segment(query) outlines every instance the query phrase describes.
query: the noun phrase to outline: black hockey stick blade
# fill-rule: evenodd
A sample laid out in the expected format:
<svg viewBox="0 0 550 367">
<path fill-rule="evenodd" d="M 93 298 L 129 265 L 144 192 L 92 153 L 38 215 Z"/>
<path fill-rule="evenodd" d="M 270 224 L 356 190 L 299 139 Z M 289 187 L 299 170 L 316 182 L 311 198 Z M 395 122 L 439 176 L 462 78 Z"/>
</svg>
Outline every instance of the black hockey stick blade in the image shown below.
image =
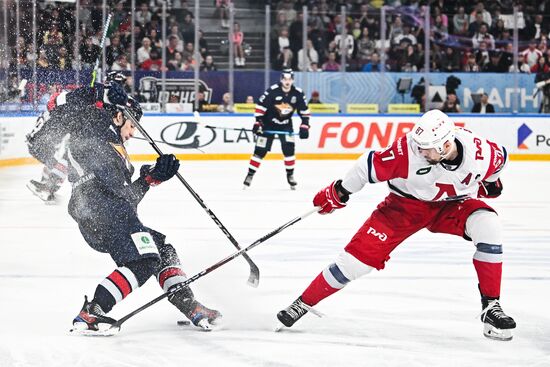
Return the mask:
<svg viewBox="0 0 550 367">
<path fill-rule="evenodd" d="M 198 194 L 187 182 L 179 172 L 177 172 L 176 176 L 181 183 L 185 186 L 188 191 L 205 211 L 206 211 L 208 215 L 215 223 L 218 227 L 236 248 L 240 251 L 241 247 L 236 240 L 225 226 L 221 222 L 218 218 L 209 208 L 203 200 Z M 133 122 L 135 126 L 143 137 L 146 139 L 157 154 L 162 155 L 163 153 L 153 139 L 128 110 L 124 107 L 124 115 Z M 258 287 L 259 283 L 259 268 L 247 254 L 243 253 L 243 258 L 248 262 L 250 269 L 250 274 L 247 283 L 248 284 L 253 287 Z"/>
</svg>

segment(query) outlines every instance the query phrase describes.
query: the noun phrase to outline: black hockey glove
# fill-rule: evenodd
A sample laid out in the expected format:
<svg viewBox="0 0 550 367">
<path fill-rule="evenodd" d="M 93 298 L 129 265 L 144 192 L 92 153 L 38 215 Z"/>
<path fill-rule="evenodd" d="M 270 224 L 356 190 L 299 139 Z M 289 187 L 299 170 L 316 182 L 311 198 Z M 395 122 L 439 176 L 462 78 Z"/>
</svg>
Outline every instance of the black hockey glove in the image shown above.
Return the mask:
<svg viewBox="0 0 550 367">
<path fill-rule="evenodd" d="M 254 125 L 252 129 L 253 133 L 258 136 L 262 136 L 263 134 L 263 124 L 261 121 L 257 120 Z"/>
<path fill-rule="evenodd" d="M 300 139 L 308 139 L 309 135 L 309 130 L 310 126 L 307 124 L 301 124 L 300 127 L 299 131 L 299 135 Z"/>
<path fill-rule="evenodd" d="M 127 94 L 124 89 L 122 85 L 116 82 L 112 82 L 107 84 L 103 84 L 97 83 L 95 87 L 96 89 L 97 100 L 102 102 L 105 104 L 124 106 L 127 104 L 128 98 Z"/>
<path fill-rule="evenodd" d="M 151 186 L 155 186 L 163 182 L 168 180 L 174 176 L 178 171 L 180 164 L 178 159 L 172 154 L 165 154 L 158 157 L 155 165 L 143 165 L 140 170 L 140 177 L 143 177 L 147 183 Z"/>
<path fill-rule="evenodd" d="M 478 193 L 478 197 L 481 198 L 495 198 L 501 195 L 503 188 L 502 182 L 501 182 L 500 178 L 495 181 L 496 182 L 491 182 L 483 181 L 479 183 Z"/>
</svg>

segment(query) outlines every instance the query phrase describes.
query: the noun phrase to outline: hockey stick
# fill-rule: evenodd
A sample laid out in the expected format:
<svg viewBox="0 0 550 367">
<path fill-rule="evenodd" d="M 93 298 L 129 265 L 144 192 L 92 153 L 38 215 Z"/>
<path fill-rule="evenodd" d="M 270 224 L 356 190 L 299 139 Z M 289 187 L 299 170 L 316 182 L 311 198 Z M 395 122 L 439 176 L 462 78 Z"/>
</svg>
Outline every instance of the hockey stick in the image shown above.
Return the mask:
<svg viewBox="0 0 550 367">
<path fill-rule="evenodd" d="M 112 13 L 109 13 L 106 22 L 104 26 L 103 32 L 100 44 L 100 53 L 96 59 L 95 65 L 92 74 L 92 80 L 90 86 L 92 87 L 94 86 L 97 74 L 97 71 L 99 67 L 100 58 L 103 52 L 104 44 L 105 46 L 105 41 L 107 36 L 108 30 L 112 16 Z"/>
<path fill-rule="evenodd" d="M 262 132 L 266 134 L 271 134 L 276 135 L 274 134 L 283 135 L 287 135 L 291 136 L 298 135 L 297 133 L 286 131 L 279 131 L 271 130 L 267 130 Z"/>
<path fill-rule="evenodd" d="M 132 139 L 142 140 L 144 141 L 148 141 L 148 139 L 143 137 L 141 137 L 133 136 Z M 168 144 L 168 143 L 163 141 L 157 140 L 153 140 L 155 143 Z M 190 148 L 197 150 L 202 153 L 204 154 L 206 153 L 202 150 L 198 148 Z"/>
<path fill-rule="evenodd" d="M 250 132 L 254 131 L 252 129 L 238 128 L 230 128 L 226 127 L 214 126 L 202 123 L 200 115 L 198 111 L 194 111 L 194 116 L 196 120 L 194 123 L 196 123 L 200 125 L 202 125 L 207 128 L 218 129 L 223 130 L 244 131 Z M 288 131 L 267 130 L 262 132 L 266 134 L 271 134 L 276 135 L 274 134 L 283 135 L 298 135 L 300 134 L 296 133 Z"/>
<path fill-rule="evenodd" d="M 194 121 L 190 121 L 185 123 L 197 124 L 205 127 L 206 128 L 217 129 L 222 130 L 241 131 L 252 132 L 252 129 L 240 128 L 233 128 L 214 126 L 206 124 L 203 124 L 199 122 Z"/>
<path fill-rule="evenodd" d="M 119 328 L 122 324 L 135 315 L 165 298 L 172 296 L 186 287 L 191 283 L 208 274 L 239 256 L 244 255 L 253 248 L 259 245 L 279 233 L 310 215 L 316 212 L 321 208 L 316 207 L 293 219 L 265 235 L 248 246 L 230 255 L 196 274 L 183 282 L 176 285 L 168 291 L 157 297 L 146 304 L 131 312 L 117 321 L 111 328 Z"/>
<path fill-rule="evenodd" d="M 207 206 L 201 198 L 186 181 L 178 171 L 175 175 L 200 205 L 212 219 L 230 241 L 237 249 L 241 249 L 237 241 L 211 210 Z M 145 130 L 126 108 L 124 110 L 126 118 L 131 120 L 139 131 L 148 141 L 153 148 L 159 155 L 163 154 L 149 134 Z M 257 266 L 247 254 L 242 255 L 248 263 L 250 268 L 250 273 L 248 281 L 248 284 L 253 287 L 258 287 L 259 281 L 259 269 Z"/>
</svg>

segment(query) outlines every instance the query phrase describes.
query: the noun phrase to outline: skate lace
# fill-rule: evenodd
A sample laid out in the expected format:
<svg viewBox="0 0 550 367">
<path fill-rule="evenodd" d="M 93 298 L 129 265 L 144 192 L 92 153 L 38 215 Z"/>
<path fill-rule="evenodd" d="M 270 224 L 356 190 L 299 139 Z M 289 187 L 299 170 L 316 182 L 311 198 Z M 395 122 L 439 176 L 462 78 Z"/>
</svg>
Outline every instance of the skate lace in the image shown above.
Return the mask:
<svg viewBox="0 0 550 367">
<path fill-rule="evenodd" d="M 298 300 L 298 301 L 290 305 L 286 310 L 286 311 L 293 319 L 297 319 L 299 318 L 309 311 L 311 308 L 301 301 Z"/>
<path fill-rule="evenodd" d="M 508 317 L 504 312 L 501 307 L 498 300 L 490 300 L 487 306 L 481 312 L 477 317 L 483 316 L 482 317 L 484 322 L 488 313 L 490 312 L 492 316 L 496 317 L 496 318 L 500 319 Z"/>
<path fill-rule="evenodd" d="M 88 313 L 95 316 L 104 316 L 105 314 L 105 313 L 99 305 L 100 304 L 95 303 L 91 302 L 93 303 L 90 303 L 88 309 Z"/>
</svg>

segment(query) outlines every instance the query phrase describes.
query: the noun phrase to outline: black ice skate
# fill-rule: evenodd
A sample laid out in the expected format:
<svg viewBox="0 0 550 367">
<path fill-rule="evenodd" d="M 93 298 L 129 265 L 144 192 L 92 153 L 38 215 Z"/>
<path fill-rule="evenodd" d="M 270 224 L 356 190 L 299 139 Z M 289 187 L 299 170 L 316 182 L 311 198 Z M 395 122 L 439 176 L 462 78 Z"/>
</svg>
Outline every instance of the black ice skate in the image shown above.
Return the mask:
<svg viewBox="0 0 550 367">
<path fill-rule="evenodd" d="M 189 287 L 187 287 L 168 298 L 170 302 L 174 305 L 196 326 L 201 328 L 206 331 L 211 331 L 214 325 L 218 324 L 221 321 L 222 315 L 219 311 L 207 308 L 195 299 L 193 293 Z"/>
<path fill-rule="evenodd" d="M 47 204 L 51 204 L 55 203 L 55 196 L 53 192 L 52 193 L 47 184 L 33 180 L 30 180 L 26 186 L 32 193 L 43 201 Z"/>
<path fill-rule="evenodd" d="M 283 310 L 280 311 L 277 315 L 278 320 L 286 327 L 292 327 L 295 322 L 305 315 L 308 311 L 312 310 L 311 306 L 310 306 L 303 302 L 301 297 L 297 298 L 292 304 Z M 277 331 L 281 329 L 276 329 Z"/>
<path fill-rule="evenodd" d="M 293 174 L 287 174 L 287 181 L 290 186 L 291 190 L 295 190 L 297 185 L 297 183 L 294 178 Z"/>
<path fill-rule="evenodd" d="M 484 324 L 484 335 L 488 338 L 497 340 L 508 341 L 512 339 L 512 331 L 516 326 L 515 320 L 504 313 L 500 305 L 498 298 L 493 299 L 482 296 L 482 307 L 481 320 Z"/>
<path fill-rule="evenodd" d="M 85 301 L 81 311 L 73 320 L 73 329 L 70 331 L 75 334 L 86 335 L 108 336 L 116 334 L 119 330 L 119 327 L 115 326 L 116 320 L 105 315 L 105 313 L 99 305 L 95 302 L 89 302 L 86 295 L 85 297 Z"/>
<path fill-rule="evenodd" d="M 196 300 L 192 300 L 191 305 L 188 310 L 184 313 L 189 320 L 196 326 L 201 328 L 206 331 L 209 331 L 213 329 L 213 325 L 217 325 L 221 321 L 222 315 L 219 311 L 208 308 Z"/>
<path fill-rule="evenodd" d="M 252 180 L 254 175 L 249 173 L 246 177 L 243 183 L 244 186 L 243 189 L 250 187 Z"/>
</svg>

